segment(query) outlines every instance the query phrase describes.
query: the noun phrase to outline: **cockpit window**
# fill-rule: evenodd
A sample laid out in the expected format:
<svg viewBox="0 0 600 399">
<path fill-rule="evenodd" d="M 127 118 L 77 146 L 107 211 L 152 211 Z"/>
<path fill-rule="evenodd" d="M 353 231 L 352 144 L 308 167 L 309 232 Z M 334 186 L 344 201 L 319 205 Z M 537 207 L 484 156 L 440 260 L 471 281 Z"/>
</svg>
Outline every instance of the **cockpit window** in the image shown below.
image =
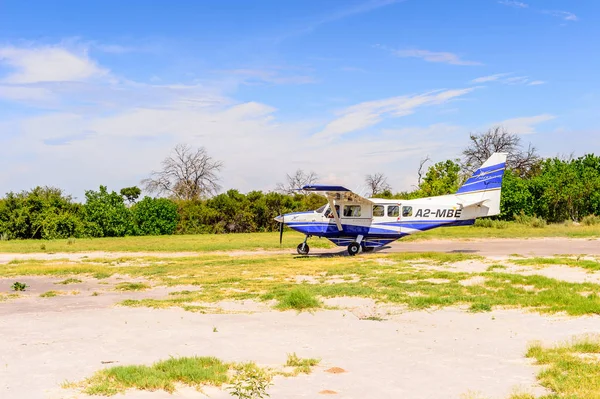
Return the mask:
<svg viewBox="0 0 600 399">
<path fill-rule="evenodd" d="M 373 208 L 373 216 L 376 217 L 383 217 L 385 213 L 384 206 L 385 205 L 374 205 Z"/>
<path fill-rule="evenodd" d="M 413 214 L 412 206 L 404 206 L 402 212 L 402 216 L 405 217 L 411 217 Z"/>
<path fill-rule="evenodd" d="M 323 213 L 328 204 L 326 204 L 322 206 L 315 211 L 318 213 Z"/>
</svg>

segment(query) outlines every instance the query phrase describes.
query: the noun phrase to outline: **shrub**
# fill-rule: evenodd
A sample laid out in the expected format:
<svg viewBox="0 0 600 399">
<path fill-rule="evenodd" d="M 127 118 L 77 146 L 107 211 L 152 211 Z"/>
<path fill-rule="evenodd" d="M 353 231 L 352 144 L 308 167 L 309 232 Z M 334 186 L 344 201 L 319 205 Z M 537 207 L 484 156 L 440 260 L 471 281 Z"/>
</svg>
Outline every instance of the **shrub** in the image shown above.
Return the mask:
<svg viewBox="0 0 600 399">
<path fill-rule="evenodd" d="M 600 224 L 600 216 L 592 215 L 588 215 L 581 219 L 581 223 L 584 225 L 589 226 L 596 225 Z"/>
<path fill-rule="evenodd" d="M 26 283 L 16 282 L 10 287 L 15 291 L 25 291 L 28 286 Z"/>
<path fill-rule="evenodd" d="M 143 197 L 145 198 L 132 207 L 132 212 L 133 218 L 138 234 L 143 235 L 162 235 L 173 234 L 177 226 L 178 218 L 177 205 L 169 199 L 163 198 L 157 198 Z"/>
<path fill-rule="evenodd" d="M 547 223 L 544 219 L 534 216 L 525 215 L 523 211 L 521 211 L 521 213 L 517 215 L 515 215 L 515 222 L 521 224 L 536 228 L 542 228 L 546 227 Z"/>
<path fill-rule="evenodd" d="M 266 371 L 260 368 L 255 363 L 245 363 L 247 364 L 235 365 L 235 374 L 231 381 L 231 387 L 227 388 L 232 396 L 242 399 L 261 399 L 270 396 L 266 391 L 269 386 L 272 385 L 272 376 Z"/>
<path fill-rule="evenodd" d="M 84 213 L 87 224 L 87 234 L 94 237 L 117 237 L 134 234 L 134 227 L 131 212 L 125 205 L 123 197 L 114 191 L 109 193 L 105 186 L 101 186 L 98 192 L 90 190 L 85 192 L 86 202 L 84 209 Z"/>
</svg>

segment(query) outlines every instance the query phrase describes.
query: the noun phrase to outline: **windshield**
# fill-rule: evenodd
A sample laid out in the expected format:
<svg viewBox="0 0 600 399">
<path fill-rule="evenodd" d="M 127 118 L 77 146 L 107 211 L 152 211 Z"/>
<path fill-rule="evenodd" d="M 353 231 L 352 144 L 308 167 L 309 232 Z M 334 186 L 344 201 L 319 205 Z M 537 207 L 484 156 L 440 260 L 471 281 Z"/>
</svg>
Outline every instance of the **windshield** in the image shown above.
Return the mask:
<svg viewBox="0 0 600 399">
<path fill-rule="evenodd" d="M 327 206 L 327 204 L 326 204 L 322 206 L 315 211 L 315 212 L 319 213 L 323 213 L 323 212 Z"/>
</svg>

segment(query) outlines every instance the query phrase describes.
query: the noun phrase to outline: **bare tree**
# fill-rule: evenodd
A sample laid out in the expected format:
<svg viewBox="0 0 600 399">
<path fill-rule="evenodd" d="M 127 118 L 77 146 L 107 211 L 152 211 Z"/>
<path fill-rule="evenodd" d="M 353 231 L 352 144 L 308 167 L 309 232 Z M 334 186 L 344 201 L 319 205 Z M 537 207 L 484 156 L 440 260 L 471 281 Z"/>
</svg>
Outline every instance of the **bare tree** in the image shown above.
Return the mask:
<svg viewBox="0 0 600 399">
<path fill-rule="evenodd" d="M 147 191 L 154 193 L 170 195 L 178 199 L 183 199 L 187 200 L 196 199 L 211 195 L 217 192 L 220 188 L 218 181 L 218 173 L 222 167 L 223 163 L 214 159 L 208 155 L 204 147 L 199 148 L 195 150 L 186 144 L 177 144 L 171 155 L 162 161 L 162 170 L 152 172 L 149 178 L 142 180 L 142 183 Z"/>
<path fill-rule="evenodd" d="M 508 153 L 507 163 L 507 167 L 515 172 L 522 177 L 528 176 L 536 170 L 542 158 L 537 154 L 536 148 L 529 143 L 527 148 L 523 149 L 520 136 L 517 134 L 509 132 L 500 126 L 496 126 L 483 133 L 475 134 L 470 134 L 470 144 L 463 152 L 463 157 L 462 169 L 465 174 L 470 175 L 495 152 L 503 152 Z"/>
<path fill-rule="evenodd" d="M 286 183 L 277 183 L 276 190 L 282 193 L 292 194 L 299 192 L 305 193 L 301 188 L 307 185 L 311 185 L 317 182 L 318 176 L 315 172 L 311 171 L 312 172 L 307 173 L 300 169 L 299 169 L 292 175 L 286 174 Z"/>
<path fill-rule="evenodd" d="M 382 192 L 391 190 L 391 186 L 387 183 L 387 177 L 382 173 L 376 173 L 372 175 L 365 175 L 365 182 L 367 186 L 371 191 L 371 197 L 382 193 Z"/>
<path fill-rule="evenodd" d="M 420 187 L 422 182 L 423 176 L 423 175 L 425 172 L 423 169 L 426 163 L 431 161 L 431 160 L 428 154 L 424 159 L 421 160 L 419 165 L 418 172 L 418 186 Z"/>
</svg>

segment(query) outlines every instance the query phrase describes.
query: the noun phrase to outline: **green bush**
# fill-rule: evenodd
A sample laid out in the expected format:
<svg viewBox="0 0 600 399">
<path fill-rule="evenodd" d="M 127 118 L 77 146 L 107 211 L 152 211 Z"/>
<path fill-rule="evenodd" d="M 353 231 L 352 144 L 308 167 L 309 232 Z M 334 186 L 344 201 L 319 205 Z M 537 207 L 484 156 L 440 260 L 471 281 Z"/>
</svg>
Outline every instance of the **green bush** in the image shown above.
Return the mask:
<svg viewBox="0 0 600 399">
<path fill-rule="evenodd" d="M 130 209 L 126 207 L 123 197 L 114 191 L 109 193 L 105 186 L 101 186 L 98 192 L 90 190 L 85 192 L 86 202 L 84 206 L 84 216 L 86 223 L 86 232 L 89 236 L 96 237 L 118 237 L 135 234 L 135 230 Z"/>
<path fill-rule="evenodd" d="M 166 235 L 173 234 L 177 226 L 178 219 L 177 206 L 173 201 L 165 198 L 157 198 L 143 197 L 145 198 L 132 207 L 132 212 L 133 218 L 136 228 L 136 232 L 141 235 Z"/>
</svg>

